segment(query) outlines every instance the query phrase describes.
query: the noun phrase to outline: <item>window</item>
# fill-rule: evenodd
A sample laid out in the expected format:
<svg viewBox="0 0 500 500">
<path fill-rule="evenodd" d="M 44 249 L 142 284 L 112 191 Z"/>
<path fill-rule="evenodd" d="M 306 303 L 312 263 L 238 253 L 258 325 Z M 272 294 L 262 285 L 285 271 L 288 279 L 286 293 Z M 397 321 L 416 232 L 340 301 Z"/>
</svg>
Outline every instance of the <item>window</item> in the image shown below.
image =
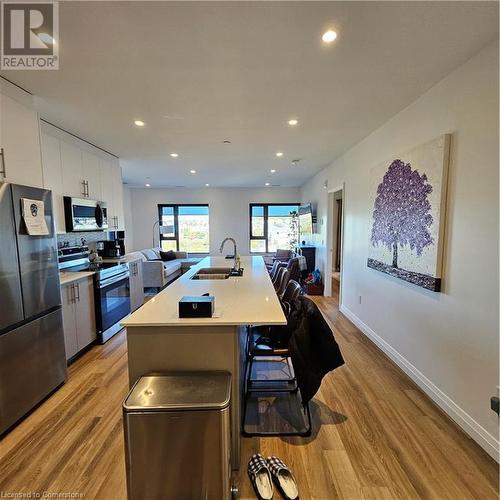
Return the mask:
<svg viewBox="0 0 500 500">
<path fill-rule="evenodd" d="M 278 249 L 286 249 L 290 248 L 291 231 L 290 224 L 292 219 L 291 212 L 298 212 L 299 204 L 250 204 L 250 253 L 261 253 L 274 252 Z"/>
<path fill-rule="evenodd" d="M 160 225 L 160 246 L 165 250 L 184 251 L 194 253 L 209 253 L 209 205 L 185 205 L 163 204 L 158 206 Z"/>
</svg>

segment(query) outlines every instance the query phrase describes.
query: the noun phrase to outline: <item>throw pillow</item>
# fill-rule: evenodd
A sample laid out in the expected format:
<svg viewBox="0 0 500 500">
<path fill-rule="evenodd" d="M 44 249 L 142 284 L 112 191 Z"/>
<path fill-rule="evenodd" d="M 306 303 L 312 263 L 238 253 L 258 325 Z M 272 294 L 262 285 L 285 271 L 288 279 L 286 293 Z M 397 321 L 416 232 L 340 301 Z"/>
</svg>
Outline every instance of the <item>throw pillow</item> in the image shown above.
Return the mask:
<svg viewBox="0 0 500 500">
<path fill-rule="evenodd" d="M 165 251 L 160 251 L 160 256 L 162 261 L 169 261 L 174 260 L 177 258 L 175 252 L 171 250 L 170 251 L 164 252 Z"/>
</svg>

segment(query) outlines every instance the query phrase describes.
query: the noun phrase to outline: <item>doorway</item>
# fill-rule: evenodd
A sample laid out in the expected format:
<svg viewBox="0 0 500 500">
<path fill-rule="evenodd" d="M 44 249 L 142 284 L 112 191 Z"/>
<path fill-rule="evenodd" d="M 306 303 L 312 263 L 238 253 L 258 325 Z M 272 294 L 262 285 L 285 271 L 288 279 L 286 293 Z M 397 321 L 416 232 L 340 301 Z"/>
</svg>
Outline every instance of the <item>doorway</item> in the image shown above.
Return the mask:
<svg viewBox="0 0 500 500">
<path fill-rule="evenodd" d="M 344 187 L 339 188 L 329 192 L 329 233 L 329 261 L 328 266 L 330 277 L 330 294 L 340 305 L 341 301 L 341 277 L 342 273 L 343 229 L 344 201 Z"/>
</svg>

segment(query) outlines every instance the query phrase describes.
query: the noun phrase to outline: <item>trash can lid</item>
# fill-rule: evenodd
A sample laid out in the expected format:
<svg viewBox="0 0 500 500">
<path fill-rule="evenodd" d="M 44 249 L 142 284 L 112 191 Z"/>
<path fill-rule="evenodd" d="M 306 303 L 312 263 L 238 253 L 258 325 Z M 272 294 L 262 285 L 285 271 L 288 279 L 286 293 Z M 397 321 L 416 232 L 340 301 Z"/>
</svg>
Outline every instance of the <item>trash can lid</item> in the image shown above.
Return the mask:
<svg viewBox="0 0 500 500">
<path fill-rule="evenodd" d="M 231 374 L 223 371 L 207 371 L 203 372 L 173 372 L 144 375 L 135 383 L 123 404 L 124 411 L 158 411 L 224 409 L 229 405 L 231 389 Z"/>
</svg>

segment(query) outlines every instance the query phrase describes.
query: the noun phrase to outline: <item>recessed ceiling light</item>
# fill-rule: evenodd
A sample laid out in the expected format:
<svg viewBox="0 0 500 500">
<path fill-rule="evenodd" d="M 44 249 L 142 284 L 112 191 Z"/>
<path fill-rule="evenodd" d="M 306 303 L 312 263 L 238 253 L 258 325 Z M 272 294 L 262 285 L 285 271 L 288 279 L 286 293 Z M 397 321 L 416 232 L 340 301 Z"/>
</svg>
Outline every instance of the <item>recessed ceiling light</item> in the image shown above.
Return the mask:
<svg viewBox="0 0 500 500">
<path fill-rule="evenodd" d="M 282 157 L 283 156 L 283 152 L 277 152 L 276 155 L 278 157 Z"/>
<path fill-rule="evenodd" d="M 231 141 L 229 140 L 224 140 L 223 143 L 226 144 L 231 144 Z"/>
<path fill-rule="evenodd" d="M 145 126 L 145 122 L 141 120 L 135 120 L 134 123 L 137 127 L 143 127 Z"/>
<path fill-rule="evenodd" d="M 268 186 L 270 186 L 270 184 L 271 183 L 267 182 L 265 184 L 266 188 Z"/>
<path fill-rule="evenodd" d="M 322 38 L 323 42 L 327 43 L 331 43 L 332 42 L 337 38 L 337 34 L 336 32 L 332 30 L 327 30 L 322 36 Z"/>
<path fill-rule="evenodd" d="M 298 124 L 298 120 L 296 119 L 291 119 L 288 121 L 288 125 L 292 126 L 296 126 Z"/>
<path fill-rule="evenodd" d="M 177 153 L 173 152 L 169 154 L 171 155 L 170 156 L 173 158 L 176 158 L 180 155 Z"/>
<path fill-rule="evenodd" d="M 271 173 L 275 173 L 277 171 L 275 169 L 271 169 L 270 171 Z"/>
<path fill-rule="evenodd" d="M 146 187 L 150 187 L 150 184 L 148 183 L 145 184 Z"/>
<path fill-rule="evenodd" d="M 211 185 L 208 183 L 206 183 L 205 186 L 208 187 Z"/>
<path fill-rule="evenodd" d="M 190 171 L 191 174 L 196 174 L 196 170 L 193 169 L 191 170 Z"/>
</svg>

